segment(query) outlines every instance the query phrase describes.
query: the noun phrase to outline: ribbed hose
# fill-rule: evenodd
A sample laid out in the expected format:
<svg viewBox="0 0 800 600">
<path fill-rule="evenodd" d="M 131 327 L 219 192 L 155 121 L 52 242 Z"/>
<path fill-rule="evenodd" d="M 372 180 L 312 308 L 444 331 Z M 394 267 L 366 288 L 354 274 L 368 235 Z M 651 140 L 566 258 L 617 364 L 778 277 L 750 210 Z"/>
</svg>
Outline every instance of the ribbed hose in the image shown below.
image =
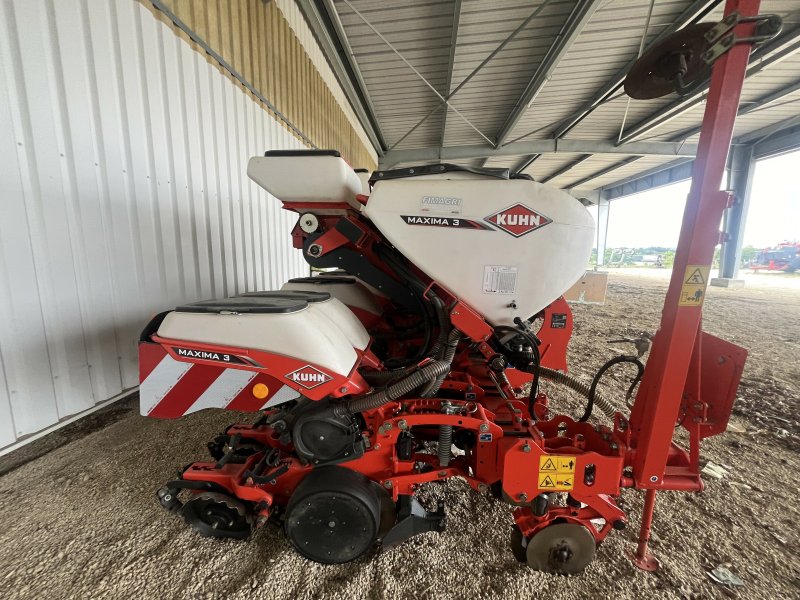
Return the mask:
<svg viewBox="0 0 800 600">
<path fill-rule="evenodd" d="M 343 416 L 347 414 L 353 414 L 377 408 L 406 394 L 440 376 L 446 375 L 450 369 L 450 364 L 440 361 L 434 361 L 424 367 L 385 389 L 376 393 L 352 399 L 335 407 L 333 412 L 337 416 Z"/>
<path fill-rule="evenodd" d="M 400 369 L 385 371 L 369 371 L 361 372 L 362 377 L 373 387 L 382 387 L 394 380 L 404 377 L 412 372 L 417 367 L 415 366 Z"/>
<path fill-rule="evenodd" d="M 439 336 L 429 351 L 428 356 L 436 360 L 441 360 L 448 337 L 448 329 L 449 321 L 446 314 L 443 303 L 439 297 L 434 295 L 431 299 L 440 329 Z"/>
<path fill-rule="evenodd" d="M 442 358 L 442 362 L 451 365 L 455 355 L 456 350 L 462 334 L 459 330 L 454 328 L 450 333 L 445 344 L 444 351 Z M 434 396 L 439 390 L 447 374 L 447 372 L 438 377 L 427 386 L 420 395 L 425 398 Z"/>
<path fill-rule="evenodd" d="M 540 375 L 554 382 L 565 386 L 585 396 L 587 399 L 591 397 L 590 389 L 590 385 L 578 379 L 556 370 L 551 369 L 544 367 L 540 367 Z M 595 390 L 594 397 L 594 405 L 598 407 L 610 419 L 614 418 L 616 410 L 605 396 Z"/>
</svg>

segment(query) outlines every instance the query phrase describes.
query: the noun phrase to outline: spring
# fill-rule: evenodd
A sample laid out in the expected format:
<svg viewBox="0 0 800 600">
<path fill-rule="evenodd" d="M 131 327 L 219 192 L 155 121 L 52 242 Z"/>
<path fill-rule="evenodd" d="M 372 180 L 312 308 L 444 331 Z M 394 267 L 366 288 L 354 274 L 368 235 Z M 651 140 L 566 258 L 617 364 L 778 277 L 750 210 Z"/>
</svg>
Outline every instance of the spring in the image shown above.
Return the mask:
<svg viewBox="0 0 800 600">
<path fill-rule="evenodd" d="M 452 445 L 453 427 L 448 425 L 443 425 L 439 427 L 438 448 L 437 453 L 440 467 L 447 467 L 452 457 Z"/>
</svg>

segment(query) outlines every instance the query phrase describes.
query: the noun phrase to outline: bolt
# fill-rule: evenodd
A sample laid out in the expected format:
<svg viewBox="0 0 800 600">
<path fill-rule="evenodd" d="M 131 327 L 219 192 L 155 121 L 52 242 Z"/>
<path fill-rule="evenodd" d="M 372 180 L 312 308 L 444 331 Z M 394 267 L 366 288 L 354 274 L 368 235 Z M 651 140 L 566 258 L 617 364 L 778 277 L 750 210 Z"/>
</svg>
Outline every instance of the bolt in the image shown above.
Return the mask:
<svg viewBox="0 0 800 600">
<path fill-rule="evenodd" d="M 438 477 L 446 477 L 447 475 L 447 471 L 443 470 L 442 470 L 437 473 Z"/>
<path fill-rule="evenodd" d="M 392 429 L 392 423 L 387 421 L 388 422 L 384 422 L 382 426 L 385 431 L 388 431 Z"/>
<path fill-rule="evenodd" d="M 342 387 L 341 387 L 339 391 L 343 394 L 347 392 L 348 391 L 348 387 L 344 386 Z"/>
<path fill-rule="evenodd" d="M 522 451 L 526 453 L 528 453 L 532 450 L 531 449 L 530 445 L 526 442 L 525 443 L 522 447 Z"/>
<path fill-rule="evenodd" d="M 482 432 L 486 432 L 489 430 L 489 426 L 487 423 L 483 423 L 479 426 L 479 430 Z"/>
<path fill-rule="evenodd" d="M 528 497 L 526 493 L 523 493 L 519 494 L 519 500 L 522 502 L 526 502 L 528 499 Z"/>
<path fill-rule="evenodd" d="M 483 483 L 479 483 L 478 486 L 478 490 L 480 493 L 484 493 L 488 490 L 488 486 L 487 485 Z"/>
<path fill-rule="evenodd" d="M 659 478 L 658 476 L 654 475 L 650 477 L 650 481 L 653 483 L 654 483 L 658 482 Z"/>
<path fill-rule="evenodd" d="M 309 246 L 308 250 L 308 254 L 315 257 L 319 256 L 322 252 L 322 248 L 323 247 L 318 244 L 313 244 Z"/>
<path fill-rule="evenodd" d="M 693 407 L 695 410 L 701 410 L 703 406 L 700 402 L 698 402 L 694 404 Z"/>
<path fill-rule="evenodd" d="M 408 425 L 405 419 L 398 421 L 398 428 L 404 431 L 408 429 Z"/>
<path fill-rule="evenodd" d="M 393 484 L 391 480 L 386 480 L 383 485 L 384 485 L 385 488 L 390 489 L 393 487 Z"/>
<path fill-rule="evenodd" d="M 618 447 L 617 443 L 611 442 L 609 446 L 611 451 L 617 451 Z"/>
</svg>

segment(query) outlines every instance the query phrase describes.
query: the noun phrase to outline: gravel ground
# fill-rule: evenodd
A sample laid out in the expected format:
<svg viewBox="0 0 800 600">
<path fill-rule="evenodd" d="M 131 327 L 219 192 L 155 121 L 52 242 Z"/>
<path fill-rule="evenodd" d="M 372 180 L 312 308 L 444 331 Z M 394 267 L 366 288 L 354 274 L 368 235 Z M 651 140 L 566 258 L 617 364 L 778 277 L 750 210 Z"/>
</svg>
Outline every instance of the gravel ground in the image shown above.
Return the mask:
<svg viewBox="0 0 800 600">
<path fill-rule="evenodd" d="M 734 420 L 746 431 L 707 440 L 701 458 L 731 467 L 728 478 L 708 481 L 703 494 L 659 494 L 652 547 L 663 567 L 656 575 L 636 570 L 624 554 L 635 545 L 636 526 L 610 535 L 583 576 L 563 577 L 534 572 L 516 562 L 509 549 L 510 509 L 502 503 L 473 493 L 459 480 L 426 487 L 422 500 L 446 499 L 449 525 L 445 534 L 422 534 L 393 550 L 339 566 L 320 566 L 293 553 L 279 529 L 268 525 L 247 542 L 208 540 L 193 534 L 180 519 L 160 509 L 153 493 L 182 464 L 205 458 L 204 443 L 238 415 L 206 411 L 178 421 L 147 420 L 131 412 L 106 427 L 79 438 L 0 477 L 0 598 L 33 598 L 515 598 L 548 597 L 569 598 L 720 598 L 740 595 L 749 598 L 800 598 L 800 571 L 796 559 L 798 548 L 798 426 L 800 302 L 798 292 L 761 288 L 723 290 L 711 288 L 706 305 L 706 330 L 751 349 Z M 626 332 L 656 329 L 666 282 L 613 274 L 606 306 L 576 306 L 576 331 L 570 351 L 573 371 L 587 377 L 614 353 L 605 341 Z M 728 589 L 711 582 L 706 571 L 724 563 L 745 582 L 744 588 Z M 641 493 L 627 490 L 622 496 L 633 523 L 641 512 Z M 581 408 L 577 399 L 555 394 L 552 406 L 576 415 Z M 618 396 L 626 384 L 622 376 L 605 390 Z"/>
</svg>

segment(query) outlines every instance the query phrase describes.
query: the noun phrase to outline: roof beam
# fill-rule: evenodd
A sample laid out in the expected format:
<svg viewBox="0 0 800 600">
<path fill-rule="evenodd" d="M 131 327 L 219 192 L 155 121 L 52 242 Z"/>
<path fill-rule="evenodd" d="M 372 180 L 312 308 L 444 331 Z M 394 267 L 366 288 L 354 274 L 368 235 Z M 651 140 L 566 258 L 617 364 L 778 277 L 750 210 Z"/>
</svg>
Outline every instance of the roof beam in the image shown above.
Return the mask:
<svg viewBox="0 0 800 600">
<path fill-rule="evenodd" d="M 532 11 L 532 13 L 524 20 L 488 55 L 482 60 L 480 64 L 461 81 L 458 86 L 446 95 L 443 101 L 431 110 L 392 145 L 391 149 L 395 148 L 410 135 L 429 118 L 435 113 L 443 107 L 447 108 L 449 100 L 453 98 L 479 71 L 499 53 L 521 32 L 526 28 L 528 24 L 544 10 L 552 0 L 546 0 Z"/>
<path fill-rule="evenodd" d="M 708 91 L 708 83 L 700 89 L 670 104 L 639 122 L 621 136 L 620 143 L 629 142 L 646 134 L 660 127 L 689 110 L 703 101 Z M 764 70 L 800 50 L 800 25 L 788 33 L 755 50 L 750 59 L 751 63 L 747 70 L 745 77 L 749 78 Z"/>
<path fill-rule="evenodd" d="M 450 90 L 452 83 L 452 75 L 456 52 L 461 10 L 462 0 L 454 0 L 453 20 L 451 30 L 451 35 L 450 50 L 448 66 L 446 86 L 444 91 L 446 100 L 451 97 Z M 445 141 L 446 127 L 448 114 L 449 110 L 448 106 L 444 106 L 444 113 L 442 119 L 442 123 L 440 139 L 440 145 L 444 147 Z"/>
<path fill-rule="evenodd" d="M 604 186 L 601 190 L 602 196 L 609 200 L 642 192 L 688 179 L 692 177 L 693 159 L 680 159 L 664 165 L 657 166 L 630 177 L 624 178 L 608 186 Z"/>
<path fill-rule="evenodd" d="M 561 138 L 587 117 L 597 108 L 612 98 L 613 94 L 621 87 L 628 72 L 639 57 L 632 59 L 585 104 L 577 111 L 557 124 L 553 130 L 553 137 Z M 653 40 L 646 50 L 654 46 L 668 36 L 684 27 L 701 19 L 717 6 L 723 0 L 696 0 L 678 16 L 674 23 L 663 29 Z M 518 173 L 528 166 L 539 157 L 534 155 L 522 160 L 512 171 Z"/>
<path fill-rule="evenodd" d="M 800 90 L 800 79 L 794 83 L 784 88 L 763 96 L 752 102 L 740 104 L 737 115 L 739 117 L 764 108 L 770 104 L 782 100 Z M 676 141 L 686 139 L 700 132 L 702 127 L 697 126 L 691 128 L 671 137 L 671 141 Z"/>
<path fill-rule="evenodd" d="M 379 125 L 374 108 L 368 94 L 367 89 L 334 9 L 327 1 L 297 0 L 298 5 L 312 31 L 359 121 L 366 132 L 378 155 L 382 155 L 388 147 Z"/>
<path fill-rule="evenodd" d="M 750 103 L 742 104 L 738 111 L 738 116 L 742 116 L 759 109 L 762 109 L 770 104 L 778 101 L 800 90 L 800 80 L 793 84 L 769 94 L 765 95 Z M 575 185 L 580 187 L 597 178 L 605 175 L 634 161 L 641 157 L 633 157 L 630 159 L 624 160 L 601 170 L 579 181 Z M 701 127 L 693 127 L 672 138 L 671 142 L 685 139 L 701 131 Z M 777 129 L 784 129 L 791 126 L 791 122 L 789 125 L 784 125 L 778 124 Z M 773 135 L 768 131 L 764 131 L 760 134 L 756 133 L 756 135 Z M 789 141 L 790 149 L 800 146 L 800 143 L 794 145 Z M 767 153 L 777 153 L 785 150 L 775 149 Z M 777 148 L 786 141 L 785 137 L 781 142 L 774 146 Z M 757 137 L 752 137 L 751 141 L 757 139 Z M 736 143 L 746 143 L 746 141 Z M 777 130 L 772 129 L 773 133 Z"/>
<path fill-rule="evenodd" d="M 600 189 L 603 197 L 610 200 L 689 179 L 692 175 L 693 160 L 682 158 L 663 165 L 658 166 L 629 177 L 622 179 Z M 777 154 L 800 149 L 800 116 L 795 116 L 776 124 L 770 125 L 753 132 L 741 136 L 735 140 L 734 144 L 746 144 L 755 142 L 754 151 L 754 156 L 758 159 Z"/>
<path fill-rule="evenodd" d="M 621 69 L 585 104 L 577 111 L 561 122 L 555 127 L 553 135 L 558 138 L 563 136 L 589 115 L 593 111 L 607 100 L 621 87 L 628 72 L 639 57 L 634 57 Z M 700 20 L 710 12 L 718 5 L 722 3 L 722 0 L 696 0 L 670 25 L 661 31 L 646 48 L 645 52 L 673 33 L 688 25 Z"/>
<path fill-rule="evenodd" d="M 529 167 L 535 160 L 541 156 L 540 154 L 533 154 L 525 157 L 517 162 L 515 166 L 509 170 L 513 173 L 520 173 Z"/>
<path fill-rule="evenodd" d="M 597 9 L 601 5 L 601 0 L 587 0 L 577 2 L 534 74 L 498 132 L 495 141 L 496 146 L 501 146 L 506 140 L 516 125 L 551 77 L 553 72 Z"/>
<path fill-rule="evenodd" d="M 584 187 L 589 182 L 606 175 L 622 167 L 637 161 L 643 157 L 637 156 L 632 156 L 610 166 L 602 169 L 580 180 L 574 184 L 575 187 L 580 188 Z"/>
<path fill-rule="evenodd" d="M 571 162 L 554 173 L 538 180 L 542 183 L 546 183 L 561 176 L 565 174 L 573 168 L 578 165 L 589 160 L 592 156 L 592 154 L 586 154 L 575 160 Z M 570 187 L 578 187 L 577 183 L 576 185 Z"/>
<path fill-rule="evenodd" d="M 617 145 L 615 141 L 602 140 L 547 139 L 511 143 L 499 148 L 487 144 L 477 145 L 391 150 L 382 157 L 380 163 L 384 170 L 400 163 L 455 160 L 516 156 L 550 153 L 622 154 L 631 155 L 696 156 L 697 145 L 680 142 L 652 142 L 648 141 Z"/>
<path fill-rule="evenodd" d="M 788 130 L 780 132 L 780 134 L 773 136 L 762 142 L 755 144 L 754 149 L 754 156 L 758 159 L 794 151 L 800 150 L 800 124 Z"/>
<path fill-rule="evenodd" d="M 744 135 L 736 140 L 736 144 L 744 143 L 754 145 L 754 156 L 759 159 L 800 149 L 800 114 Z"/>
</svg>

